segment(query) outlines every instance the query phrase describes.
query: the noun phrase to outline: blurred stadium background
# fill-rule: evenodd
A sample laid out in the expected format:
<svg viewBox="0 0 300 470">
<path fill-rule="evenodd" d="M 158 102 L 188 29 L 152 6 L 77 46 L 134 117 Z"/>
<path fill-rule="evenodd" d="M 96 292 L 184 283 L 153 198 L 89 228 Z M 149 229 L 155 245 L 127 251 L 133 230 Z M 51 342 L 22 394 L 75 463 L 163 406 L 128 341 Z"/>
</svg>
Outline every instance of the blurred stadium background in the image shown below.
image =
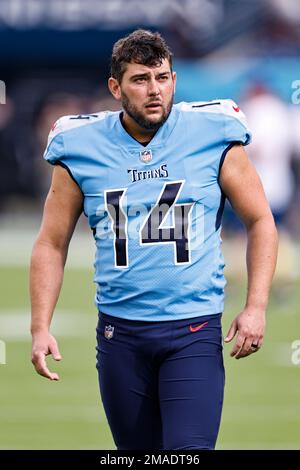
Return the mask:
<svg viewBox="0 0 300 470">
<path fill-rule="evenodd" d="M 298 0 L 154 0 L 147 2 L 136 0 L 0 0 L 0 79 L 6 85 L 6 97 L 0 95 L 0 340 L 6 344 L 6 364 L 0 364 L 0 449 L 115 449 L 100 400 L 95 365 L 95 331 L 97 314 L 93 304 L 93 240 L 85 220 L 80 220 L 71 244 L 62 294 L 54 318 L 52 331 L 57 337 L 64 360 L 58 364 L 49 359 L 50 368 L 60 373 L 61 381 L 53 384 L 35 374 L 30 359 L 28 267 L 32 245 L 40 224 L 42 207 L 51 176 L 51 168 L 41 159 L 48 133 L 54 121 L 62 115 L 94 112 L 107 109 L 118 109 L 106 90 L 111 49 L 116 39 L 138 27 L 161 31 L 173 49 L 178 80 L 175 101 L 231 98 L 237 101 L 247 115 L 254 139 L 248 152 L 261 175 L 280 233 L 280 249 L 278 266 L 270 301 L 265 345 L 259 353 L 241 361 L 229 359 L 230 346 L 225 346 L 226 389 L 223 415 L 217 449 L 300 449 L 300 319 L 299 315 L 300 239 L 300 6 Z M 224 219 L 223 242 L 228 282 L 226 307 L 223 319 L 224 334 L 232 319 L 242 307 L 245 294 L 245 239 L 243 229 L 227 206 Z"/>
</svg>

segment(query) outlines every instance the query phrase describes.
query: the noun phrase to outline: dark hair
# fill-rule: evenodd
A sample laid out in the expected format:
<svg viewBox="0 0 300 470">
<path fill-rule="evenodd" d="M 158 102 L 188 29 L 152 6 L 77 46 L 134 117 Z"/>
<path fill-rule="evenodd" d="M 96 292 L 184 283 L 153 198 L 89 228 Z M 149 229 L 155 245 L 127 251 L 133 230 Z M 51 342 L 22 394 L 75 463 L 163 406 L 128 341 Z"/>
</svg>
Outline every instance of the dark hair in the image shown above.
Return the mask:
<svg viewBox="0 0 300 470">
<path fill-rule="evenodd" d="M 136 63 L 149 66 L 159 66 L 165 58 L 169 61 L 171 69 L 172 71 L 172 53 L 162 36 L 157 32 L 153 32 L 141 29 L 137 29 L 127 36 L 120 39 L 114 44 L 111 60 L 111 76 L 116 79 L 117 79 L 120 84 L 125 71 L 127 63 Z"/>
</svg>

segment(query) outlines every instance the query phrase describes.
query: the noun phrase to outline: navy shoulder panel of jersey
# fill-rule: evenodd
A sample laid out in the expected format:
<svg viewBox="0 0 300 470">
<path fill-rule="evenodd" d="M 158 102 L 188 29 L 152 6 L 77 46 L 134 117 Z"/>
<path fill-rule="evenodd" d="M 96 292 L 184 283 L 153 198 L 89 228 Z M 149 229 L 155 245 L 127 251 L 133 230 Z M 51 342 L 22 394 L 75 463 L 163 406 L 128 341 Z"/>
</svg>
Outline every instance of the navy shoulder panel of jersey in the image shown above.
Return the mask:
<svg viewBox="0 0 300 470">
<path fill-rule="evenodd" d="M 56 164 L 68 157 L 67 154 L 64 139 L 66 134 L 73 133 L 72 138 L 80 136 L 85 131 L 90 129 L 93 124 L 102 122 L 104 130 L 108 123 L 109 119 L 113 117 L 118 113 L 107 111 L 91 114 L 69 115 L 59 118 L 52 127 L 49 134 L 46 148 L 43 156 L 50 164 Z"/>
<path fill-rule="evenodd" d="M 193 115 L 193 121 L 197 115 L 201 118 L 213 119 L 218 127 L 218 132 L 222 132 L 224 143 L 239 142 L 244 145 L 250 144 L 251 138 L 251 132 L 248 127 L 245 115 L 237 104 L 232 99 L 218 99 L 220 100 L 189 102 L 182 102 L 177 105 L 182 113 L 190 116 Z"/>
</svg>

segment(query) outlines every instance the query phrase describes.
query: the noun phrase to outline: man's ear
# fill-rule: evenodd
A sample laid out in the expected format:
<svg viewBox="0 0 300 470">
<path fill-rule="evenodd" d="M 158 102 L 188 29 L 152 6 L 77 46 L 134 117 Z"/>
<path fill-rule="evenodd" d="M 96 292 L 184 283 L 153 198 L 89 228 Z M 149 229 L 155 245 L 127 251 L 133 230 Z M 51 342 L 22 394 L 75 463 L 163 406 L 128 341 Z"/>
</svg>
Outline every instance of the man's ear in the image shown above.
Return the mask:
<svg viewBox="0 0 300 470">
<path fill-rule="evenodd" d="M 119 83 L 115 78 L 111 77 L 108 80 L 108 87 L 111 93 L 116 100 L 120 100 L 121 98 L 121 89 Z"/>
<path fill-rule="evenodd" d="M 172 72 L 172 76 L 174 85 L 174 95 L 176 91 L 176 89 L 177 76 L 176 72 Z"/>
</svg>

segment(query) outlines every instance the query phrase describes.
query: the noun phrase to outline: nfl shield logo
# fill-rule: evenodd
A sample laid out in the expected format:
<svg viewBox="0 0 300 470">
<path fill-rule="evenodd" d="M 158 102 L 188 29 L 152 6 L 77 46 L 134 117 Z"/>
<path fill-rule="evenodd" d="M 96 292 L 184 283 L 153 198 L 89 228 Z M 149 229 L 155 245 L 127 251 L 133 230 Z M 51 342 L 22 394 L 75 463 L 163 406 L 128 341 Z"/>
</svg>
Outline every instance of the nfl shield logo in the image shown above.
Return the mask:
<svg viewBox="0 0 300 470">
<path fill-rule="evenodd" d="M 152 159 L 152 152 L 149 148 L 149 150 L 140 151 L 140 160 L 145 163 L 147 163 L 151 161 Z"/>
<path fill-rule="evenodd" d="M 113 337 L 114 331 L 114 327 L 110 325 L 109 325 L 105 326 L 105 328 L 104 335 L 106 339 L 111 339 Z"/>
</svg>

